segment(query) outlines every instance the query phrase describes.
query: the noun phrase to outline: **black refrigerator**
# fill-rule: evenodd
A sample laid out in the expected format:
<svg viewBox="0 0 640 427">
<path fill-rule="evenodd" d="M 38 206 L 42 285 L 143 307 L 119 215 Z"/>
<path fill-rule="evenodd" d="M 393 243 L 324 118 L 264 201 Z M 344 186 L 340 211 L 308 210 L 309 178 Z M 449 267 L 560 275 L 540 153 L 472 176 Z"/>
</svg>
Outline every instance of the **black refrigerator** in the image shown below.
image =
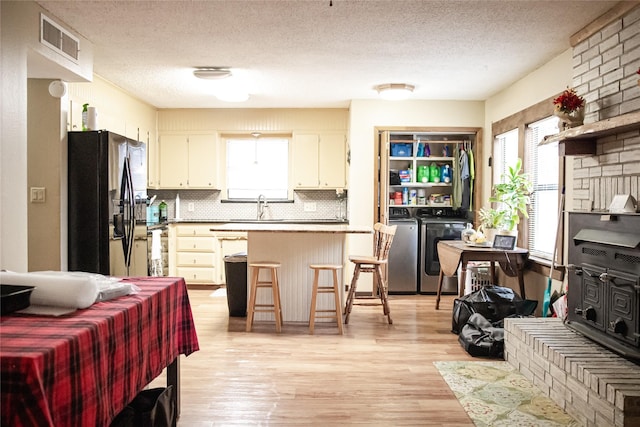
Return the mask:
<svg viewBox="0 0 640 427">
<path fill-rule="evenodd" d="M 148 275 L 146 244 L 147 166 L 146 144 L 105 130 L 68 132 L 68 270 L 121 276 Z"/>
</svg>

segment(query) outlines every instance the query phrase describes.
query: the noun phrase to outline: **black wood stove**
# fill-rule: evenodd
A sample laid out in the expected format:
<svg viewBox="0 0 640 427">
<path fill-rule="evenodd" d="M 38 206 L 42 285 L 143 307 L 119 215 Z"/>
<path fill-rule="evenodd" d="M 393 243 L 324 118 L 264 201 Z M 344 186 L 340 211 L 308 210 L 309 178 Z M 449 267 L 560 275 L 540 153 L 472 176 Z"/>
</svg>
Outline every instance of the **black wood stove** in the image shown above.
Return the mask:
<svg viewBox="0 0 640 427">
<path fill-rule="evenodd" d="M 569 308 L 566 325 L 596 342 L 640 364 L 640 214 L 619 214 L 581 213 L 569 213 L 569 267 L 567 303 Z"/>
</svg>

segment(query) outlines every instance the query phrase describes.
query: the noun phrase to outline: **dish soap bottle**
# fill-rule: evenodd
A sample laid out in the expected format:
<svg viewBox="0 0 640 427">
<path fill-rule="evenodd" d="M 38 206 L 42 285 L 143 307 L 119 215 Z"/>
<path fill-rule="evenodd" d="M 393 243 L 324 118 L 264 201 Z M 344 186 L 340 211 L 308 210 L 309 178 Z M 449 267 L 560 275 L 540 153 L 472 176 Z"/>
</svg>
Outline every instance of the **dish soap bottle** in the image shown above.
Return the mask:
<svg viewBox="0 0 640 427">
<path fill-rule="evenodd" d="M 163 199 L 159 205 L 159 218 L 160 222 L 166 222 L 168 218 L 167 213 L 167 205 L 165 201 Z"/>
<path fill-rule="evenodd" d="M 88 103 L 84 103 L 86 104 L 83 104 L 82 117 L 82 129 L 83 131 L 87 131 L 88 129 Z"/>
</svg>

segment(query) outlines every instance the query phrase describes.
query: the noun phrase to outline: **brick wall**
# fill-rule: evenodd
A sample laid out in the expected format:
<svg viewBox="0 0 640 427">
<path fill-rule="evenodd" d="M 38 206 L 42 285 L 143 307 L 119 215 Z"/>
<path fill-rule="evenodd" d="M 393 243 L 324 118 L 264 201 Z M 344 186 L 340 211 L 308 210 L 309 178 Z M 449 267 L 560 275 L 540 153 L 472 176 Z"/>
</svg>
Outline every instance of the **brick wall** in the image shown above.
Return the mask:
<svg viewBox="0 0 640 427">
<path fill-rule="evenodd" d="M 508 318 L 504 320 L 505 330 L 505 359 L 550 398 L 582 425 L 588 427 L 628 427 L 640 425 L 640 365 L 635 364 L 600 346 L 594 345 L 592 341 L 569 329 L 558 318 Z"/>
<path fill-rule="evenodd" d="M 586 101 L 585 123 L 592 123 L 632 112 L 640 111 L 640 75 L 636 74 L 640 66 L 640 5 L 619 19 L 614 21 L 575 46 L 573 50 L 573 85 L 578 93 L 584 96 Z M 640 129 L 600 139 L 597 143 L 597 154 L 594 156 L 574 158 L 573 210 L 606 209 L 616 194 L 631 194 L 636 200 L 640 200 Z"/>
</svg>

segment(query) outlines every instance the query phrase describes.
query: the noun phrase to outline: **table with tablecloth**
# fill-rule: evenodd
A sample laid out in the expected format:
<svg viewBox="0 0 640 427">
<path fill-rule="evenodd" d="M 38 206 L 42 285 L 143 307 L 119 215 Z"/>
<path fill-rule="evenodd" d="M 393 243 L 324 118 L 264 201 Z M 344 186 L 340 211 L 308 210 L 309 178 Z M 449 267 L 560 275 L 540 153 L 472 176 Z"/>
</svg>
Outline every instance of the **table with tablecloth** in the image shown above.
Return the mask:
<svg viewBox="0 0 640 427">
<path fill-rule="evenodd" d="M 182 278 L 155 277 L 149 278 L 125 278 L 139 288 L 139 292 L 108 301 L 95 303 L 91 307 L 58 317 L 25 315 L 15 313 L 0 317 L 0 420 L 4 426 L 105 426 L 150 382 L 168 366 L 168 382 L 178 384 L 178 362 L 180 353 L 187 356 L 199 349 L 185 282 Z"/>
<path fill-rule="evenodd" d="M 483 246 L 479 245 L 475 246 L 467 244 L 459 240 L 440 240 L 437 245 L 438 256 L 440 265 L 440 270 L 435 308 L 439 309 L 443 277 L 445 275 L 450 277 L 456 275 L 459 265 L 461 268 L 461 273 L 459 291 L 459 296 L 463 295 L 465 281 L 468 261 L 486 261 L 490 262 L 491 280 L 491 284 L 496 284 L 495 263 L 499 263 L 503 271 L 509 276 L 518 277 L 521 298 L 525 298 L 525 290 L 523 273 L 529 254 L 528 250 L 516 247 L 510 250 L 498 249 L 487 246 Z"/>
</svg>

